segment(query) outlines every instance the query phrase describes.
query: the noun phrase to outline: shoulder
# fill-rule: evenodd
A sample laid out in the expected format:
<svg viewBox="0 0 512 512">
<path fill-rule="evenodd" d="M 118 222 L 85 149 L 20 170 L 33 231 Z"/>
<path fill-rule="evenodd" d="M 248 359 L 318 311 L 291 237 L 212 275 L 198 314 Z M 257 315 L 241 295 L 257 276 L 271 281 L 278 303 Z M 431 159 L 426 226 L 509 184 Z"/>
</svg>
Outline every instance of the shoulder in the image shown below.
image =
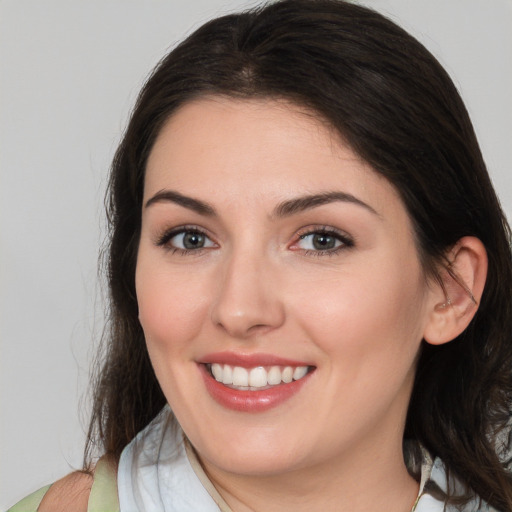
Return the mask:
<svg viewBox="0 0 512 512">
<path fill-rule="evenodd" d="M 93 474 L 84 472 L 74 472 L 61 479 L 53 484 L 43 498 L 37 512 L 68 512 L 71 510 L 78 512 L 87 512 L 89 497 L 93 483 Z"/>
<path fill-rule="evenodd" d="M 102 457 L 90 472 L 76 471 L 68 475 L 51 485 L 43 488 L 27 497 L 12 507 L 8 512 L 59 512 L 63 511 L 84 512 L 88 510 L 111 512 L 119 511 L 119 503 L 117 493 L 117 464 L 107 457 Z"/>
</svg>

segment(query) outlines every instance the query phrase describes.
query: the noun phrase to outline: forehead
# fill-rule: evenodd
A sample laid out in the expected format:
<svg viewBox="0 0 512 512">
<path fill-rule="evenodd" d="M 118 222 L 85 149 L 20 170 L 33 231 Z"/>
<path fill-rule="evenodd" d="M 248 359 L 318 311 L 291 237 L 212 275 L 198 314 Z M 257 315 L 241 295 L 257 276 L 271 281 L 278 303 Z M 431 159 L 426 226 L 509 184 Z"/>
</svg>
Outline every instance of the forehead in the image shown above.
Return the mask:
<svg viewBox="0 0 512 512">
<path fill-rule="evenodd" d="M 273 198 L 282 199 L 289 195 L 337 189 L 360 196 L 369 197 L 377 204 L 383 199 L 401 202 L 393 186 L 384 178 L 378 174 L 348 146 L 339 134 L 321 118 L 310 111 L 283 100 L 237 100 L 221 97 L 208 97 L 187 103 L 171 116 L 159 134 L 148 159 L 145 184 L 145 199 L 164 188 L 170 188 L 186 193 L 193 193 L 210 198 L 217 196 L 242 197 L 249 201 Z"/>
</svg>

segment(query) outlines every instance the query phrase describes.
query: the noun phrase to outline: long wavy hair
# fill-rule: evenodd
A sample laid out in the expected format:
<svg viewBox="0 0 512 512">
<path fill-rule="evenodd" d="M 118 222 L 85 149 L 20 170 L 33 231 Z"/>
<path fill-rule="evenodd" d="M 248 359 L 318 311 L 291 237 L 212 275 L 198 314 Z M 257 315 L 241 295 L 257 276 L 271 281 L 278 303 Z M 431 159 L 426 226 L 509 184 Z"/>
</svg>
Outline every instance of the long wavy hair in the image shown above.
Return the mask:
<svg viewBox="0 0 512 512">
<path fill-rule="evenodd" d="M 115 459 L 138 432 L 145 427 L 166 403 L 152 368 L 139 321 L 134 279 L 140 230 L 145 167 L 149 153 L 163 124 L 182 104 L 207 94 L 239 98 L 283 98 L 308 108 L 336 129 L 355 151 L 397 189 L 413 222 L 420 257 L 427 272 L 434 273 L 445 264 L 445 252 L 463 236 L 477 236 L 486 247 L 489 263 L 486 285 L 476 314 L 468 328 L 455 340 L 439 347 L 422 343 L 404 436 L 422 443 L 468 486 L 464 496 L 446 498 L 459 503 L 474 493 L 501 511 L 512 511 L 512 482 L 505 459 L 512 394 L 512 264 L 510 231 L 487 173 L 469 116 L 453 83 L 436 59 L 414 38 L 385 17 L 369 9 L 345 1 L 329 0 L 283 0 L 238 14 L 227 15 L 206 23 L 165 57 L 143 87 L 112 166 L 108 192 L 107 209 L 110 233 L 106 267 L 110 294 L 109 317 L 101 363 L 97 370 L 86 460 L 94 445 Z"/>
</svg>

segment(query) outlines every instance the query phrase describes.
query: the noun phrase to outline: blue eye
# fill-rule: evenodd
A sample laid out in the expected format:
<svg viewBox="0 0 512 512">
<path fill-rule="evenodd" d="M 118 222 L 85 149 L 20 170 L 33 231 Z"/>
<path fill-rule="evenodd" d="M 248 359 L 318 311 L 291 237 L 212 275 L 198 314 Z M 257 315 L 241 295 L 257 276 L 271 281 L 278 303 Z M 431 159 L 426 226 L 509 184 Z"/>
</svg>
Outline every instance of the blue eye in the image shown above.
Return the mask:
<svg viewBox="0 0 512 512">
<path fill-rule="evenodd" d="M 306 250 L 331 250 L 336 248 L 343 244 L 341 241 L 331 234 L 325 233 L 313 233 L 301 236 L 300 238 L 301 242 L 297 245 Z"/>
<path fill-rule="evenodd" d="M 166 233 L 158 240 L 157 245 L 161 246 L 165 246 L 171 249 L 187 252 L 195 251 L 206 248 L 215 247 L 216 244 L 204 233 L 196 229 L 188 229 L 180 228 Z"/>
<path fill-rule="evenodd" d="M 339 250 L 354 246 L 352 239 L 345 235 L 329 230 L 317 230 L 302 234 L 294 246 L 305 251 L 308 253 L 335 253 Z"/>
</svg>

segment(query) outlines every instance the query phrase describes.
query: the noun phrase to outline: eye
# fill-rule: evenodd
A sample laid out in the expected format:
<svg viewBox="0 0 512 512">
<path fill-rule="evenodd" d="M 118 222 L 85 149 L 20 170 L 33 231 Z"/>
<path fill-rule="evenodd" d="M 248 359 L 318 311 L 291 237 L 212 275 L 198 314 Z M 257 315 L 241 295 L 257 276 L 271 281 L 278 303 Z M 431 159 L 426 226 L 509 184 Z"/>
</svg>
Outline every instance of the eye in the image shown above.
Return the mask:
<svg viewBox="0 0 512 512">
<path fill-rule="evenodd" d="M 179 228 L 167 232 L 157 241 L 157 245 L 166 247 L 172 250 L 176 250 L 185 253 L 196 251 L 207 248 L 215 247 L 216 245 L 205 233 L 195 228 Z"/>
<path fill-rule="evenodd" d="M 332 229 L 322 228 L 323 229 L 310 230 L 299 235 L 299 238 L 290 249 L 298 249 L 303 251 L 307 254 L 313 254 L 317 255 L 328 254 L 335 254 L 340 250 L 348 248 L 354 245 L 352 238 L 345 234 Z"/>
<path fill-rule="evenodd" d="M 173 247 L 181 249 L 192 250 L 198 249 L 214 245 L 203 233 L 196 231 L 185 231 L 171 237 L 168 243 L 170 243 Z"/>
<path fill-rule="evenodd" d="M 317 233 L 313 233 L 301 236 L 298 244 L 302 249 L 309 250 L 331 250 L 337 248 L 343 243 L 333 235 L 328 233 L 319 232 Z"/>
</svg>

